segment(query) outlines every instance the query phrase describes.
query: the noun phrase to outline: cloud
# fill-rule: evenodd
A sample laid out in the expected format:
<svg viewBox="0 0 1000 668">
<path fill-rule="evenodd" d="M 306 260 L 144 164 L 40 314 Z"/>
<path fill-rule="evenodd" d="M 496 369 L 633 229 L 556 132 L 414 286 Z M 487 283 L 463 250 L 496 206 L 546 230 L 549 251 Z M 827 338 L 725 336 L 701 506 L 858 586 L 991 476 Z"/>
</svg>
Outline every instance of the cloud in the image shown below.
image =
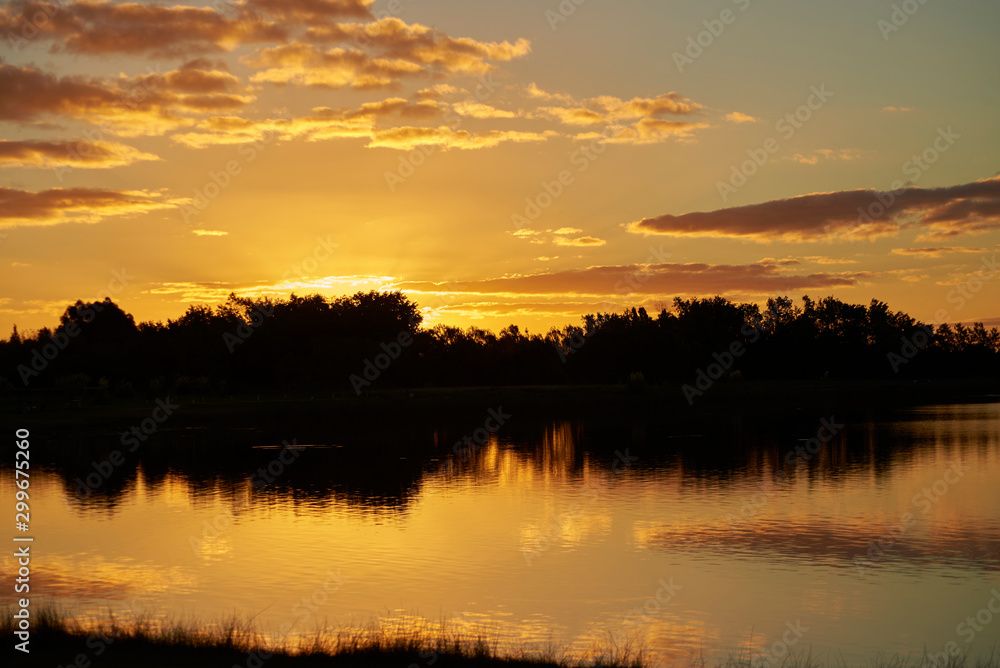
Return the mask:
<svg viewBox="0 0 1000 668">
<path fill-rule="evenodd" d="M 506 142 L 518 143 L 543 142 L 557 134 L 551 131 L 539 133 L 503 130 L 496 130 L 479 133 L 451 129 L 447 126 L 425 127 L 407 125 L 378 128 L 377 120 L 395 117 L 409 118 L 430 117 L 439 113 L 433 101 L 411 103 L 396 97 L 379 102 L 366 104 L 356 110 L 321 108 L 313 109 L 313 115 L 291 119 L 273 119 L 254 121 L 237 117 L 215 117 L 198 121 L 195 132 L 172 135 L 171 140 L 198 150 L 207 146 L 296 139 L 301 138 L 310 141 L 356 138 L 367 139 L 365 147 L 409 150 L 421 146 L 434 146 L 446 149 L 476 149 L 491 148 Z"/>
<path fill-rule="evenodd" d="M 366 118 L 379 119 L 393 117 L 408 119 L 427 120 L 440 116 L 442 112 L 442 106 L 434 100 L 423 100 L 414 104 L 405 99 L 396 97 L 362 104 L 358 109 L 343 109 L 335 110 L 328 108 L 320 108 L 314 109 L 314 113 L 324 115 L 331 119 L 338 119 L 349 120 L 359 118 Z"/>
<path fill-rule="evenodd" d="M 702 110 L 702 106 L 671 91 L 653 98 L 634 98 L 626 100 L 612 96 L 601 96 L 580 100 L 567 100 L 571 106 L 547 106 L 538 109 L 566 124 L 579 125 L 588 125 L 645 119 L 661 118 L 668 115 L 690 115 Z"/>
<path fill-rule="evenodd" d="M 252 67 L 264 69 L 250 77 L 253 82 L 267 82 L 284 85 L 289 84 L 337 89 L 347 87 L 362 90 L 388 87 L 397 84 L 402 77 L 424 73 L 422 65 L 400 59 L 372 58 L 361 50 L 338 48 L 323 51 L 312 45 L 298 42 L 259 50 L 255 55 L 242 58 L 242 62 Z"/>
<path fill-rule="evenodd" d="M 598 111 L 582 108 L 567 108 L 546 106 L 538 108 L 539 112 L 543 113 L 555 118 L 564 124 L 581 126 L 602 124 L 607 122 L 606 116 Z"/>
<path fill-rule="evenodd" d="M 739 112 L 735 111 L 726 115 L 724 119 L 729 122 L 738 124 L 759 122 L 761 120 L 755 117 Z"/>
<path fill-rule="evenodd" d="M 133 215 L 157 210 L 174 208 L 179 200 L 165 200 L 157 193 L 109 190 L 96 188 L 75 188 L 65 189 L 57 188 L 36 192 L 0 187 L 0 228 L 24 226 L 44 226 L 65 223 L 97 223 L 109 217 Z"/>
<path fill-rule="evenodd" d="M 497 109 L 489 105 L 469 100 L 466 101 L 454 104 L 452 107 L 459 115 L 478 119 L 501 118 L 517 118 L 520 113 Z"/>
<path fill-rule="evenodd" d="M 424 69 L 481 74 L 492 68 L 491 62 L 508 61 L 531 52 L 528 40 L 484 42 L 466 38 L 453 38 L 436 29 L 390 17 L 374 20 L 370 8 L 375 0 L 226 0 L 209 7 L 178 4 L 113 3 L 84 0 L 73 2 L 29 1 L 11 2 L 0 9 L 0 35 L 19 35 L 27 25 L 32 27 L 31 37 L 10 45 L 18 49 L 34 43 L 51 42 L 51 51 L 90 55 L 149 55 L 157 57 L 174 57 L 229 52 L 246 45 L 289 45 L 303 37 L 312 42 L 347 42 L 371 48 Z M 339 23 L 337 19 L 359 19 L 363 21 Z M 316 80 L 317 73 L 302 78 Z M 34 19 L 39 15 L 46 17 L 42 22 Z"/>
<path fill-rule="evenodd" d="M 590 236 L 585 236 L 576 238 L 556 237 L 554 241 L 556 245 L 563 246 L 573 246 L 582 247 L 603 246 L 607 244 L 606 240 Z"/>
<path fill-rule="evenodd" d="M 60 167 L 70 167 L 96 169 L 119 167 L 146 160 L 161 160 L 158 156 L 142 152 L 130 146 L 111 142 L 82 140 L 26 141 L 0 140 L 0 166 L 5 167 L 51 168 Z"/>
<path fill-rule="evenodd" d="M 312 115 L 294 118 L 275 118 L 256 121 L 236 116 L 222 116 L 203 119 L 195 125 L 196 132 L 172 135 L 171 139 L 193 148 L 202 148 L 213 145 L 282 140 L 301 138 L 312 141 L 348 138 L 362 138 L 373 139 L 376 131 L 376 123 L 381 120 L 396 118 L 408 120 L 430 120 L 442 114 L 442 107 L 437 101 L 427 100 L 412 103 L 402 98 L 388 98 L 380 101 L 365 103 L 356 109 L 320 107 L 314 108 Z"/>
<path fill-rule="evenodd" d="M 530 42 L 522 38 L 514 42 L 483 42 L 468 38 L 453 38 L 435 29 L 419 24 L 408 24 L 396 17 L 385 17 L 373 22 L 338 23 L 328 26 L 320 26 L 309 28 L 306 33 L 309 40 L 316 42 L 348 42 L 377 51 L 389 57 L 417 64 L 423 67 L 455 73 L 478 75 L 488 72 L 492 67 L 490 61 L 505 62 L 527 55 L 531 50 Z"/>
<path fill-rule="evenodd" d="M 981 234 L 1000 228 L 1000 176 L 967 184 L 933 189 L 910 187 L 886 193 L 869 190 L 855 190 L 813 194 L 708 212 L 696 212 L 643 219 L 626 225 L 630 232 L 647 235 L 744 238 L 761 242 L 775 241 L 808 242 L 834 238 L 861 239 L 896 235 L 900 229 L 913 226 L 928 230 L 917 241 L 934 240 L 966 234 Z"/>
<path fill-rule="evenodd" d="M 858 264 L 857 260 L 841 258 L 833 258 L 822 256 L 804 256 L 802 259 L 807 261 L 825 265 L 844 264 Z"/>
<path fill-rule="evenodd" d="M 692 136 L 692 131 L 709 127 L 708 123 L 697 123 L 650 118 L 644 118 L 630 127 L 626 127 L 619 130 L 606 141 L 610 143 L 633 143 L 638 144 L 657 143 L 666 139 L 673 138 L 687 139 Z"/>
<path fill-rule="evenodd" d="M 439 99 L 447 95 L 451 95 L 459 92 L 459 89 L 453 85 L 449 84 L 438 84 L 428 88 L 421 89 L 415 93 L 415 97 L 423 99 Z"/>
<path fill-rule="evenodd" d="M 508 233 L 515 237 L 526 238 L 531 244 L 542 245 L 550 243 L 560 246 L 571 247 L 597 247 L 606 245 L 606 240 L 591 236 L 573 237 L 584 232 L 580 228 L 563 227 L 555 230 L 547 229 L 542 232 L 535 230 L 524 228 Z"/>
<path fill-rule="evenodd" d="M 215 237 L 222 236 L 227 236 L 229 233 L 225 231 L 197 229 L 192 231 L 192 233 L 197 236 L 211 236 Z"/>
<path fill-rule="evenodd" d="M 860 159 L 864 153 L 859 149 L 841 149 L 837 150 L 829 149 L 818 149 L 805 154 L 799 153 L 783 158 L 802 164 L 815 165 L 822 161 L 848 161 Z"/>
<path fill-rule="evenodd" d="M 145 4 L 133 2 L 117 4 L 85 0 L 66 3 L 44 2 L 14 2 L 0 9 L 0 34 L 20 34 L 24 25 L 35 25 L 39 32 L 32 39 L 52 41 L 51 52 L 94 55 L 124 54 L 175 57 L 192 54 L 230 51 L 242 44 L 279 43 L 289 40 L 289 28 L 281 23 L 243 6 L 235 17 L 226 17 L 211 7 Z M 299 0 L 289 6 L 332 4 Z M 33 21 L 40 12 L 49 18 L 45 21 Z M 260 4 L 250 0 L 249 5 Z"/>
<path fill-rule="evenodd" d="M 109 80 L 78 76 L 57 77 L 33 68 L 0 64 L 0 90 L 17 91 L 17 95 L 0 96 L 0 120 L 24 124 L 40 124 L 54 117 L 65 117 L 108 126 L 108 130 L 124 135 L 159 134 L 192 122 L 178 114 L 198 114 L 243 108 L 254 99 L 236 77 L 226 72 L 198 69 L 204 63 L 194 60 L 178 70 Z"/>
<path fill-rule="evenodd" d="M 254 297 L 286 295 L 292 292 L 334 294 L 339 295 L 356 292 L 360 290 L 383 289 L 397 279 L 390 276 L 363 275 L 332 276 L 303 280 L 282 280 L 274 282 L 259 281 L 255 282 L 167 282 L 155 283 L 145 292 L 149 294 L 173 296 L 180 302 L 224 302 L 232 291 L 241 295 Z"/>
<path fill-rule="evenodd" d="M 609 296 L 620 294 L 619 287 L 627 276 L 641 275 L 646 278 L 633 288 L 636 293 L 660 296 L 725 294 L 740 294 L 771 295 L 798 289 L 822 289 L 853 286 L 871 275 L 863 272 L 844 274 L 819 273 L 806 275 L 794 275 L 783 271 L 775 265 L 714 265 L 695 263 L 684 264 L 669 263 L 661 264 L 610 266 L 597 266 L 584 269 L 464 282 L 460 291 L 468 294 Z M 391 286 L 404 291 L 433 292 L 442 286 L 433 282 L 405 281 Z"/>
<path fill-rule="evenodd" d="M 549 100 L 555 100 L 569 104 L 578 104 L 572 96 L 565 94 L 552 93 L 542 90 L 533 82 L 528 85 L 524 92 L 531 98 Z"/>
<path fill-rule="evenodd" d="M 882 109 L 883 112 L 891 112 L 889 113 L 895 112 L 900 113 L 911 112 L 915 110 L 913 108 L 905 107 L 887 106 Z"/>
<path fill-rule="evenodd" d="M 247 0 L 246 5 L 247 9 L 264 13 L 287 22 L 297 22 L 313 25 L 324 20 L 343 18 L 355 18 L 366 19 L 372 17 L 370 8 L 375 0 Z"/>
<path fill-rule="evenodd" d="M 797 266 L 802 264 L 800 260 L 793 258 L 776 259 L 772 257 L 768 257 L 757 261 L 753 264 L 766 265 L 773 265 L 778 267 Z"/>
<path fill-rule="evenodd" d="M 452 130 L 445 126 L 434 128 L 405 126 L 373 131 L 368 147 L 382 147 L 409 150 L 419 146 L 438 146 L 444 148 L 472 149 L 491 148 L 506 142 L 522 143 L 529 142 L 542 142 L 556 134 L 551 132 L 492 131 L 476 134 L 461 130 Z"/>
<path fill-rule="evenodd" d="M 898 248 L 892 249 L 891 253 L 897 255 L 926 257 L 935 258 L 947 253 L 976 253 L 985 252 L 986 248 L 958 247 L 938 247 L 934 248 L 905 248 L 907 249 Z"/>
<path fill-rule="evenodd" d="M 637 144 L 659 143 L 671 138 L 690 139 L 694 130 L 710 127 L 707 123 L 664 118 L 668 116 L 690 116 L 703 110 L 702 105 L 672 92 L 653 97 L 635 97 L 629 100 L 605 95 L 578 100 L 569 95 L 549 93 L 540 89 L 533 83 L 525 90 L 529 98 L 562 102 L 560 106 L 547 105 L 538 107 L 536 113 L 553 119 L 564 125 L 580 127 L 591 127 L 604 126 L 600 131 L 594 130 L 579 133 L 573 136 L 576 141 L 600 140 L 608 143 Z"/>
</svg>

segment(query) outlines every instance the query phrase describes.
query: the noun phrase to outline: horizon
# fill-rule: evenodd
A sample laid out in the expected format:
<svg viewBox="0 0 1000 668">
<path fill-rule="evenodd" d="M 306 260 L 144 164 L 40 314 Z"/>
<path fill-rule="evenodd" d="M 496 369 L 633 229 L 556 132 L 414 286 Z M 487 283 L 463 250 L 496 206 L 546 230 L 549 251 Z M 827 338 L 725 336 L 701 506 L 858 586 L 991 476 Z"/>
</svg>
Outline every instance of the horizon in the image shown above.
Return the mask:
<svg viewBox="0 0 1000 668">
<path fill-rule="evenodd" d="M 0 89 L 19 91 L 0 102 L 0 281 L 0 334 L 51 327 L 68 304 L 106 292 L 141 323 L 177 317 L 191 304 L 220 305 L 229 293 L 287 298 L 291 293 L 335 296 L 373 289 L 403 292 L 421 305 L 426 323 L 499 330 L 512 323 L 536 333 L 578 322 L 582 314 L 641 306 L 652 312 L 674 300 L 715 296 L 762 305 L 768 296 L 828 295 L 858 305 L 879 299 L 923 322 L 1000 324 L 996 253 L 1000 248 L 1000 130 L 994 121 L 1000 95 L 988 80 L 1000 50 L 990 31 L 1000 18 L 998 5 L 926 3 L 904 12 L 898 4 L 766 5 L 740 0 L 658 7 L 640 3 L 464 3 L 458 8 L 440 0 L 194 2 L 169 5 L 61 3 L 9 3 L 0 9 Z"/>
<path fill-rule="evenodd" d="M 562 333 L 569 328 L 580 327 L 588 318 L 603 315 L 626 315 L 632 310 L 645 309 L 650 318 L 655 320 L 662 312 L 677 315 L 676 304 L 661 304 L 662 308 L 650 310 L 641 304 L 627 305 L 616 311 L 597 311 L 579 314 L 575 322 L 566 322 L 559 326 L 554 325 L 544 330 L 533 330 L 516 322 L 509 322 L 504 326 L 496 328 L 480 327 L 474 323 L 464 327 L 441 322 L 430 322 L 425 319 L 416 325 L 417 330 L 429 331 L 438 326 L 457 327 L 463 332 L 475 329 L 498 336 L 509 326 L 517 326 L 522 336 L 543 336 L 554 331 Z M 160 320 L 140 320 L 120 304 L 110 295 L 103 294 L 93 302 L 78 300 L 67 304 L 66 312 L 82 302 L 86 307 L 107 298 L 124 313 L 133 318 L 136 327 L 147 325 L 157 327 L 164 327 L 188 314 L 188 310 Z M 914 319 L 916 325 L 937 327 L 943 324 L 970 326 L 981 323 L 988 332 L 1000 328 L 1000 318 L 983 320 L 926 322 Z M 19 328 L 15 322 L 13 329 L 22 340 L 38 338 L 43 330 L 56 331 L 61 327 L 57 318 L 55 323 L 37 328 Z M 366 293 L 357 293 L 326 296 L 319 293 L 290 295 L 304 301 L 318 295 L 329 305 L 337 299 L 344 299 Z M 275 304 L 289 302 L 289 298 L 278 296 L 241 295 L 232 293 L 238 299 L 270 299 Z M 810 299 L 816 304 L 828 298 L 837 299 L 831 295 L 812 297 L 804 295 L 802 299 L 790 301 L 793 308 L 800 309 L 802 300 Z M 206 307 L 215 312 L 230 302 L 226 300 L 213 304 L 202 303 L 191 304 L 186 307 Z M 737 306 L 749 304 L 758 308 L 760 313 L 764 312 L 767 303 L 728 301 Z M 403 297 L 413 302 L 419 312 L 426 308 L 403 292 L 399 292 Z M 10 342 L 13 337 L 13 332 L 5 338 L 0 337 L 0 342 Z M 692 298 L 692 300 L 718 298 L 722 296 L 716 295 L 711 297 Z M 869 304 L 850 304 L 867 308 Z M 886 304 L 890 312 L 894 311 L 891 304 Z M 788 296 L 774 295 L 774 300 Z M 270 313 L 264 313 L 264 317 L 270 317 Z"/>
</svg>

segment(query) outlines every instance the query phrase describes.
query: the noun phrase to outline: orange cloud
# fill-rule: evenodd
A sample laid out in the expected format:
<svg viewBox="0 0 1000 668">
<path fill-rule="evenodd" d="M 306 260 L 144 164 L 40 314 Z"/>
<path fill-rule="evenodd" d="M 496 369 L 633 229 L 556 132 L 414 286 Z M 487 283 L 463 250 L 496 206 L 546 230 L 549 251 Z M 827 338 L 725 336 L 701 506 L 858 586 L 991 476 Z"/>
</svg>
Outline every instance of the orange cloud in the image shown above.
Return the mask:
<svg viewBox="0 0 1000 668">
<path fill-rule="evenodd" d="M 556 245 L 565 246 L 589 247 L 598 246 L 604 246 L 607 242 L 605 240 L 590 236 L 585 236 L 576 238 L 556 237 L 554 241 Z"/>
<path fill-rule="evenodd" d="M 799 153 L 784 159 L 793 161 L 802 164 L 815 165 L 824 160 L 828 160 L 849 161 L 859 159 L 863 156 L 863 152 L 859 149 L 841 149 L 837 150 L 829 149 L 819 149 L 805 154 Z"/>
<path fill-rule="evenodd" d="M 133 215 L 161 209 L 175 208 L 178 200 L 165 200 L 157 193 L 130 191 L 120 191 L 92 188 L 53 189 L 35 192 L 0 187 L 0 228 L 24 226 L 44 226 L 65 223 L 97 223 L 109 217 Z"/>
<path fill-rule="evenodd" d="M 437 85 L 427 88 L 422 89 L 416 92 L 415 97 L 423 99 L 439 99 L 445 96 L 454 94 L 460 91 L 458 88 L 450 84 L 437 84 Z"/>
<path fill-rule="evenodd" d="M 368 147 L 383 147 L 407 150 L 420 146 L 439 146 L 445 148 L 469 149 L 490 148 L 506 142 L 520 143 L 545 141 L 556 133 L 546 132 L 492 131 L 476 134 L 461 130 L 452 130 L 445 126 L 435 128 L 407 126 L 374 131 Z"/>
<path fill-rule="evenodd" d="M 384 118 L 395 116 L 406 119 L 432 119 L 441 115 L 442 111 L 441 105 L 432 100 L 424 100 L 414 103 L 398 97 L 363 104 L 356 110 L 341 109 L 338 113 L 325 107 L 323 111 L 342 118 L 347 119 L 367 117 L 372 118 Z"/>
<path fill-rule="evenodd" d="M 858 260 L 838 258 L 833 258 L 822 256 L 805 256 L 801 259 L 819 264 L 829 265 L 832 264 L 857 264 Z"/>
<path fill-rule="evenodd" d="M 453 104 L 452 108 L 459 114 L 463 116 L 479 119 L 502 118 L 515 118 L 521 115 L 517 112 L 513 112 L 499 109 L 486 104 L 476 102 L 471 100 Z"/>
<path fill-rule="evenodd" d="M 631 127 L 624 128 L 607 141 L 611 143 L 654 143 L 670 138 L 690 138 L 692 131 L 707 128 L 709 124 L 667 120 L 655 118 L 643 118 Z"/>
<path fill-rule="evenodd" d="M 236 292 L 241 295 L 258 297 L 267 296 L 287 295 L 292 291 L 309 294 L 317 293 L 342 295 L 360 290 L 382 289 L 394 281 L 394 277 L 367 275 L 355 275 L 353 276 L 329 276 L 320 278 L 272 282 L 217 282 L 213 281 L 197 282 L 163 282 L 155 284 L 145 292 L 157 295 L 176 295 L 177 300 L 183 302 L 224 302 L 231 292 Z"/>
<path fill-rule="evenodd" d="M 350 42 L 356 46 L 370 47 L 389 57 L 403 60 L 423 66 L 442 69 L 453 73 L 482 74 L 493 68 L 489 61 L 509 61 L 526 55 L 531 51 L 530 41 L 520 38 L 513 44 L 508 41 L 498 42 L 483 42 L 468 38 L 453 38 L 435 29 L 419 24 L 409 24 L 395 17 L 385 17 L 373 22 L 359 23 L 339 23 L 328 26 L 311 27 L 306 31 L 307 38 L 316 42 Z"/>
<path fill-rule="evenodd" d="M 538 111 L 553 117 L 565 124 L 572 125 L 596 125 L 606 123 L 607 119 L 605 115 L 597 111 L 578 107 L 574 108 L 568 108 L 547 106 L 545 107 L 540 107 Z"/>
<path fill-rule="evenodd" d="M 364 19 L 372 17 L 370 8 L 375 0 L 247 0 L 246 5 L 247 9 L 268 14 L 285 22 L 299 22 L 311 25 L 323 20 L 342 18 L 357 18 Z"/>
<path fill-rule="evenodd" d="M 730 122 L 739 124 L 759 122 L 760 119 L 754 117 L 740 112 L 735 111 L 728 114 L 724 117 L 725 120 Z"/>
<path fill-rule="evenodd" d="M 226 72 L 198 69 L 203 63 L 195 61 L 165 74 L 155 73 L 112 80 L 75 76 L 58 77 L 33 68 L 0 64 L 0 90 L 18 91 L 17 95 L 7 95 L 0 98 L 0 120 L 26 124 L 39 124 L 53 117 L 66 117 L 106 126 L 109 131 L 128 136 L 160 134 L 192 122 L 179 114 L 199 114 L 210 111 L 241 109 L 254 99 L 234 76 Z"/>
<path fill-rule="evenodd" d="M 868 190 L 859 190 L 819 193 L 708 212 L 697 212 L 644 219 L 627 225 L 629 232 L 647 235 L 747 238 L 763 242 L 778 240 L 802 242 L 833 238 L 859 239 L 893 235 L 906 226 L 923 226 L 929 230 L 918 241 L 968 234 L 980 234 L 1000 228 L 1000 176 L 975 182 L 946 188 L 926 189 L 911 187 L 885 193 Z"/>
<path fill-rule="evenodd" d="M 577 100 L 567 95 L 547 93 L 531 83 L 526 92 L 528 96 L 535 99 L 558 100 L 568 106 L 541 106 L 537 111 L 566 125 L 585 126 L 606 125 L 604 133 L 595 131 L 579 133 L 574 138 L 581 141 L 602 140 L 611 143 L 633 143 L 638 144 L 657 143 L 672 138 L 690 139 L 692 130 L 707 128 L 707 124 L 698 122 L 671 120 L 663 117 L 673 115 L 688 116 L 704 108 L 699 104 L 672 92 L 652 98 L 634 98 L 626 100 L 612 96 L 599 96 L 582 100 Z"/>
<path fill-rule="evenodd" d="M 870 277 L 867 273 L 794 275 L 784 272 L 776 265 L 712 265 L 696 263 L 684 264 L 660 264 L 613 266 L 597 266 L 584 269 L 462 282 L 461 289 L 451 290 L 469 294 L 606 296 L 620 294 L 620 286 L 627 276 L 642 275 L 645 279 L 630 288 L 636 293 L 661 296 L 699 294 L 777 294 L 791 290 L 845 287 L 856 285 L 860 279 Z M 391 286 L 404 291 L 431 292 L 441 288 L 439 284 L 416 281 L 405 281 Z"/>
<path fill-rule="evenodd" d="M 369 140 L 365 147 L 409 150 L 421 146 L 434 146 L 446 149 L 472 149 L 491 148 L 506 142 L 522 143 L 547 141 L 550 137 L 557 136 L 555 132 L 530 132 L 495 130 L 476 134 L 462 130 L 453 130 L 446 126 L 433 127 L 401 126 L 376 128 L 376 120 L 393 117 L 408 118 L 432 117 L 440 113 L 434 101 L 410 103 L 400 98 L 391 98 L 378 102 L 364 104 L 357 110 L 322 108 L 313 109 L 313 115 L 291 119 L 274 119 L 254 121 L 237 117 L 217 117 L 201 120 L 195 127 L 200 131 L 173 135 L 171 139 L 192 148 L 202 148 L 213 145 L 303 138 L 310 141 L 352 138 L 364 138 Z"/>
<path fill-rule="evenodd" d="M 251 81 L 333 88 L 351 87 L 357 89 L 370 89 L 394 85 L 401 77 L 418 74 L 424 71 L 420 65 L 405 60 L 380 58 L 374 59 L 360 50 L 336 48 L 324 52 L 312 45 L 299 42 L 287 44 L 261 50 L 253 56 L 242 59 L 245 64 L 264 69 L 252 76 Z"/>
<path fill-rule="evenodd" d="M 84 0 L 70 3 L 40 2 L 13 2 L 0 10 L 0 32 L 19 34 L 24 25 L 35 25 L 40 33 L 33 38 L 52 40 L 52 51 L 94 55 L 125 54 L 135 55 L 146 54 L 167 57 L 176 57 L 191 54 L 230 51 L 241 44 L 276 43 L 286 42 L 290 36 L 288 27 L 257 12 L 244 10 L 234 17 L 226 17 L 211 7 L 154 5 L 131 2 L 119 4 Z M 35 22 L 32 18 L 41 12 L 49 18 L 44 22 Z M 306 4 L 299 0 L 290 6 Z"/>
<path fill-rule="evenodd" d="M 526 94 L 532 98 L 548 100 L 556 100 L 568 104 L 579 104 L 572 96 L 565 94 L 547 92 L 539 88 L 533 81 L 525 90 Z"/>
<path fill-rule="evenodd" d="M 542 107 L 539 110 L 552 116 L 565 123 L 577 125 L 586 125 L 643 119 L 661 118 L 667 115 L 689 115 L 701 110 L 702 106 L 673 92 L 650 98 L 634 98 L 626 100 L 612 96 L 600 96 L 577 101 L 562 95 L 563 101 L 570 101 L 572 106 L 563 107 L 553 106 Z M 528 90 L 529 96 L 550 98 L 556 97 L 535 88 Z"/>
<path fill-rule="evenodd" d="M 958 253 L 977 253 L 987 251 L 983 248 L 961 247 L 937 247 L 935 248 L 912 248 L 902 249 L 900 248 L 892 249 L 891 253 L 894 254 L 908 256 L 915 256 L 935 258 L 939 257 L 943 254 Z"/>
<path fill-rule="evenodd" d="M 97 169 L 124 166 L 145 160 L 161 160 L 158 156 L 142 152 L 130 146 L 112 142 L 81 140 L 31 141 L 18 141 L 0 140 L 0 166 L 14 167 L 47 168 L 68 166 L 72 167 Z"/>
</svg>

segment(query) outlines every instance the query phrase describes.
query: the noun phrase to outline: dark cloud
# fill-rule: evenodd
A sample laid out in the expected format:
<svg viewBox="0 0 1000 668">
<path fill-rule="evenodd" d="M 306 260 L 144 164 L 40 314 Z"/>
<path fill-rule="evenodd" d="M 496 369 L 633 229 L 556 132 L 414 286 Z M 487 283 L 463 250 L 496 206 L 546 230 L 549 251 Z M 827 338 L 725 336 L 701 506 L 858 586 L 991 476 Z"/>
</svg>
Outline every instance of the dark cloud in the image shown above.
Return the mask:
<svg viewBox="0 0 1000 668">
<path fill-rule="evenodd" d="M 607 296 L 622 292 L 621 286 L 626 285 L 637 294 L 658 295 L 752 294 L 778 294 L 795 289 L 820 289 L 855 286 L 859 280 L 872 276 L 864 272 L 840 274 L 820 273 L 805 275 L 787 274 L 778 264 L 724 265 L 664 263 L 647 265 L 597 266 L 585 269 L 463 282 L 461 291 L 478 294 L 578 295 Z M 440 286 L 429 282 L 405 282 L 394 286 L 399 289 L 432 292 Z"/>
<path fill-rule="evenodd" d="M 58 77 L 34 68 L 0 64 L 0 87 L 5 93 L 0 99 L 0 120 L 36 125 L 56 117 L 66 117 L 98 124 L 106 123 L 121 134 L 158 134 L 188 122 L 177 114 L 228 111 L 242 108 L 254 99 L 236 77 L 227 72 L 197 69 L 189 63 L 187 67 L 165 73 L 150 73 L 134 77 L 109 80 L 77 76 Z"/>
<path fill-rule="evenodd" d="M 261 50 L 252 56 L 242 59 L 245 64 L 263 70 L 252 76 L 252 81 L 334 88 L 352 87 L 358 89 L 369 89 L 393 86 L 403 77 L 421 74 L 425 71 L 419 64 L 399 59 L 372 58 L 361 50 L 338 48 L 323 51 L 310 44 L 295 42 Z"/>
<path fill-rule="evenodd" d="M 529 41 L 521 38 L 515 42 L 483 42 L 468 38 L 453 38 L 438 30 L 418 24 L 409 24 L 395 17 L 386 17 L 373 22 L 359 23 L 339 23 L 328 26 L 312 27 L 307 30 L 306 37 L 314 42 L 341 42 L 372 49 L 387 57 L 454 72 L 481 74 L 491 69 L 490 61 L 508 61 L 527 55 L 531 49 Z"/>
<path fill-rule="evenodd" d="M 365 19 L 372 18 L 370 8 L 375 0 L 247 0 L 246 7 L 252 12 L 261 12 L 286 22 L 294 21 L 311 25 L 326 20 L 345 18 Z"/>
<path fill-rule="evenodd" d="M 903 227 L 916 226 L 925 230 L 918 240 L 939 240 L 961 235 L 985 233 L 1000 228 L 1000 176 L 962 185 L 931 189 L 911 187 L 889 192 L 855 190 L 813 194 L 708 212 L 697 212 L 648 218 L 629 224 L 628 229 L 635 233 L 679 236 L 748 238 L 760 241 L 778 240 L 799 242 L 814 241 L 833 238 L 860 239 L 894 235 Z"/>
<path fill-rule="evenodd" d="M 26 25 L 36 28 L 38 33 L 30 32 L 33 40 L 52 40 L 52 51 L 94 55 L 125 54 L 145 54 L 174 57 L 193 54 L 229 51 L 242 44 L 277 43 L 289 39 L 289 29 L 279 21 L 257 12 L 239 11 L 235 16 L 227 16 L 211 7 L 130 3 L 116 4 L 83 0 L 64 4 L 45 2 L 14 2 L 0 9 L 0 32 L 22 35 Z M 48 16 L 45 22 L 33 20 L 38 15 Z M 301 2 L 280 3 L 291 6 L 306 4 Z"/>
<path fill-rule="evenodd" d="M 160 160 L 157 156 L 139 151 L 127 145 L 102 141 L 75 140 L 37 141 L 16 141 L 0 140 L 0 166 L 17 167 L 50 167 L 67 166 L 85 168 L 108 168 L 128 165 L 141 160 Z"/>
<path fill-rule="evenodd" d="M 84 223 L 96 223 L 108 217 L 136 214 L 176 207 L 175 201 L 165 201 L 156 193 L 111 190 L 95 188 L 57 188 L 36 192 L 0 187 L 0 228 L 23 226 L 39 226 L 73 222 Z"/>
<path fill-rule="evenodd" d="M 892 249 L 892 254 L 911 256 L 931 257 L 934 258 L 939 257 L 943 254 L 952 253 L 972 253 L 985 252 L 985 248 L 961 247 L 932 247 L 928 248 L 911 248 L 901 249 L 903 248 Z"/>
</svg>

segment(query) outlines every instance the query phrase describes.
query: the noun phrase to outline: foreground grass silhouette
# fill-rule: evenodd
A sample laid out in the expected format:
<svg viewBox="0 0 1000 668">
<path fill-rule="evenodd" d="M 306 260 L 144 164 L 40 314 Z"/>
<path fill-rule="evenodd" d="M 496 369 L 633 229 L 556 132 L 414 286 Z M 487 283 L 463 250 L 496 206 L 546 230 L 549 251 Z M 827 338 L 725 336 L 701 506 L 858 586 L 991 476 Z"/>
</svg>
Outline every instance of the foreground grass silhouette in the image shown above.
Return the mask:
<svg viewBox="0 0 1000 668">
<path fill-rule="evenodd" d="M 190 622 L 154 623 L 153 618 L 141 618 L 128 623 L 112 619 L 87 628 L 52 607 L 41 608 L 32 619 L 30 654 L 15 651 L 15 666 L 59 668 L 132 668 L 136 667 L 299 668 L 327 667 L 386 668 L 647 668 L 652 665 L 634 639 L 621 642 L 610 636 L 607 646 L 593 649 L 585 660 L 570 661 L 553 647 L 541 652 L 524 650 L 499 651 L 497 642 L 478 637 L 445 632 L 437 636 L 425 630 L 400 631 L 380 630 L 331 633 L 322 628 L 293 647 L 275 648 L 254 628 L 252 619 L 242 620 L 235 617 L 223 623 L 205 626 Z M 922 656 L 879 656 L 862 666 L 866 668 L 1000 668 L 1000 656 L 994 651 L 988 659 L 967 660 L 964 656 L 952 657 L 945 663 L 931 661 L 925 652 Z M 762 660 L 742 651 L 730 657 L 717 668 L 839 668 L 848 666 L 843 660 L 817 660 L 809 653 L 791 653 L 779 660 Z M 15 627 L 11 608 L 0 614 L 0 632 L 11 639 Z M 693 668 L 707 668 L 704 658 L 687 663 Z"/>
<path fill-rule="evenodd" d="M 382 629 L 372 631 L 330 632 L 323 629 L 291 646 L 274 647 L 254 627 L 252 621 L 233 618 L 220 624 L 200 625 L 194 622 L 155 623 L 152 618 L 140 618 L 130 623 L 113 619 L 87 627 L 51 608 L 43 608 L 33 615 L 29 655 L 15 650 L 15 666 L 44 666 L 51 668 L 217 667 L 222 668 L 309 668 L 323 666 L 337 666 L 367 668 L 441 668 L 573 668 L 584 665 L 611 668 L 643 668 L 642 655 L 629 645 L 595 653 L 586 662 L 572 662 L 559 657 L 554 647 L 544 651 L 499 651 L 497 642 L 482 637 L 446 633 L 438 635 L 419 629 L 400 632 Z M 5 637 L 12 638 L 15 627 L 12 610 L 3 611 L 0 629 Z"/>
</svg>

